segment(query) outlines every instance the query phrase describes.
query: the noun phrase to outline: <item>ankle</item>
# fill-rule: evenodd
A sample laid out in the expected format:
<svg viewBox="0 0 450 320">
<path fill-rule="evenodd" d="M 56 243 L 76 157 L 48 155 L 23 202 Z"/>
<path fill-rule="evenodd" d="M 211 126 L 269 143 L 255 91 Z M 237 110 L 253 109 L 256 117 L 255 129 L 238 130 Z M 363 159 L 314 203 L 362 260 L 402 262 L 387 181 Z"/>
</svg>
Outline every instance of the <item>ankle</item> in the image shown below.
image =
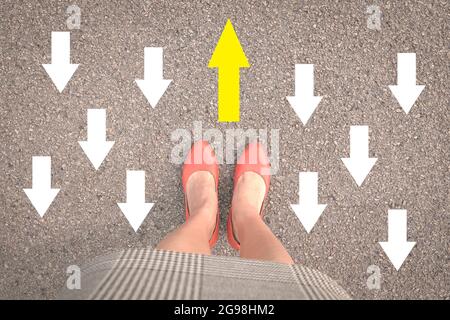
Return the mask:
<svg viewBox="0 0 450 320">
<path fill-rule="evenodd" d="M 198 216 L 207 221 L 210 220 L 215 220 L 216 214 L 218 209 L 212 206 L 204 206 L 200 208 L 197 208 L 195 211 L 191 212 L 190 213 L 191 216 Z M 215 214 L 212 213 L 214 212 Z"/>
<path fill-rule="evenodd" d="M 195 201 L 188 202 L 189 210 L 189 212 L 191 216 L 200 215 L 211 215 L 211 211 L 212 212 L 217 210 L 217 201 L 208 196 L 209 197 L 200 197 L 194 202 Z M 193 203 L 192 205 L 190 204 Z"/>
<path fill-rule="evenodd" d="M 213 209 L 207 208 L 202 208 L 202 209 L 195 211 L 195 213 L 191 215 L 187 222 L 192 222 L 198 225 L 200 229 L 204 230 L 209 239 L 214 230 L 216 225 L 217 215 L 217 208 Z"/>
<path fill-rule="evenodd" d="M 250 225 L 254 225 L 261 222 L 262 220 L 261 216 L 253 211 L 251 212 L 247 212 L 240 210 L 238 211 L 233 213 L 232 222 L 233 220 L 233 229 L 235 234 L 238 239 L 241 239 L 243 234 L 248 227 Z"/>
</svg>

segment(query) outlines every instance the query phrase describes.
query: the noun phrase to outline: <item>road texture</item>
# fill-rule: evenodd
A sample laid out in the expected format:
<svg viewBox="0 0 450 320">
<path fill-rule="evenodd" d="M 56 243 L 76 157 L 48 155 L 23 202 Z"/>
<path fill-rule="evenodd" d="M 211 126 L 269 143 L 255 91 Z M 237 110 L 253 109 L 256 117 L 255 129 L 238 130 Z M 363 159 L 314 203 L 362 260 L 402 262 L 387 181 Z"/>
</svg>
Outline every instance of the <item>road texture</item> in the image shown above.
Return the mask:
<svg viewBox="0 0 450 320">
<path fill-rule="evenodd" d="M 0 89 L 1 183 L 3 190 L 0 197 L 0 299 L 54 298 L 66 282 L 66 267 L 121 248 L 152 246 L 183 222 L 184 209 L 179 167 L 169 162 L 172 147 L 171 132 L 179 128 L 193 129 L 193 121 L 201 121 L 204 128 L 259 128 L 280 129 L 280 171 L 273 177 L 265 220 L 297 262 L 324 272 L 336 280 L 356 299 L 450 298 L 449 263 L 449 134 L 448 63 L 449 1 L 225 1 L 206 2 L 176 1 L 74 1 L 81 8 L 81 29 L 71 31 L 71 62 L 81 64 L 62 93 L 58 92 L 40 64 L 49 63 L 51 31 L 68 31 L 66 9 L 73 1 L 5 1 L 0 4 L 1 85 Z M 228 17 L 232 21 L 251 66 L 241 71 L 241 122 L 237 124 L 217 123 L 217 71 L 206 67 Z M 136 234 L 115 203 L 125 201 L 126 169 L 146 170 L 147 201 L 157 203 Z M 303 126 L 285 97 L 294 94 L 294 63 L 312 63 L 315 67 L 315 95 L 325 96 L 307 126 Z M 108 139 L 116 142 L 99 171 L 94 170 L 77 142 L 86 139 L 87 108 L 106 108 L 107 114 Z M 329 204 L 310 234 L 306 232 L 289 206 L 298 201 L 298 175 L 300 171 L 319 171 L 319 203 Z M 396 271 L 378 244 L 387 240 L 387 213 L 390 208 L 408 209 L 408 240 L 418 242 L 400 270 Z M 52 156 L 52 185 L 61 191 L 43 218 L 38 216 L 22 189 L 31 187 L 31 159 L 40 155 Z M 379 158 L 363 185 L 358 188 L 340 159 L 349 155 L 349 129 L 351 125 L 368 125 L 370 129 L 370 156 Z M 155 109 L 151 108 L 133 79 L 142 79 L 144 47 L 164 47 L 164 77 L 173 81 Z M 405 115 L 387 86 L 397 82 L 397 52 L 415 52 L 417 56 L 417 82 L 426 86 L 410 113 Z M 231 195 L 233 165 L 222 165 L 220 179 L 221 238 L 215 250 L 219 255 L 236 255 L 226 242 L 225 226 Z M 381 31 L 367 28 L 367 6 L 378 3 L 382 13 Z M 381 274 L 380 289 L 369 290 L 367 268 L 372 265 L 379 267 Z"/>
</svg>

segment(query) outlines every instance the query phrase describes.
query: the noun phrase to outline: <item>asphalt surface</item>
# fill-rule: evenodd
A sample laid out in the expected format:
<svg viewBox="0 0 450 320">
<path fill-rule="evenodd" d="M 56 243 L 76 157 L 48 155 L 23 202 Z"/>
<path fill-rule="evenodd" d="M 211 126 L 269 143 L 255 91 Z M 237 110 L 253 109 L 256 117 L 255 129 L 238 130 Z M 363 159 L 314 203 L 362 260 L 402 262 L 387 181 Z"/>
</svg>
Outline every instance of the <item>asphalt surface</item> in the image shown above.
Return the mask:
<svg viewBox="0 0 450 320">
<path fill-rule="evenodd" d="M 51 31 L 67 31 L 65 9 L 73 2 L 59 1 L 24 2 L 7 0 L 0 4 L 1 85 L 0 89 L 1 183 L 3 190 L 0 196 L 0 299 L 53 298 L 65 284 L 67 266 L 79 265 L 93 257 L 124 248 L 156 245 L 168 232 L 182 223 L 184 213 L 179 166 L 169 163 L 172 146 L 171 131 L 180 128 L 192 129 L 194 120 L 202 121 L 203 128 L 259 128 L 280 129 L 280 171 L 273 177 L 266 213 L 266 221 L 297 262 L 324 272 L 336 280 L 355 298 L 395 299 L 404 298 L 450 298 L 449 263 L 449 134 L 448 63 L 449 1 L 378 1 L 382 12 L 381 31 L 367 28 L 367 6 L 377 1 L 218 1 L 214 4 L 205 2 L 97 1 L 75 1 L 81 9 L 81 30 L 71 30 L 71 62 L 81 64 L 64 91 L 58 92 L 40 64 L 49 63 Z M 206 66 L 228 17 L 232 21 L 251 66 L 241 72 L 241 122 L 237 124 L 217 124 L 217 72 Z M 126 169 L 146 170 L 147 201 L 157 203 L 137 233 L 133 231 L 116 204 L 125 200 Z M 315 94 L 325 96 L 307 126 L 303 126 L 285 98 L 294 93 L 294 63 L 313 63 L 315 67 Z M 53 187 L 62 189 L 43 219 L 39 218 L 22 189 L 31 187 L 31 159 L 39 155 L 50 155 L 52 159 Z M 99 170 L 95 171 L 77 143 L 86 139 L 86 116 L 88 108 L 107 108 L 108 138 L 116 143 Z M 290 208 L 290 203 L 298 203 L 298 171 L 319 171 L 319 202 L 329 204 L 309 236 Z M 387 240 L 387 213 L 390 208 L 408 209 L 408 240 L 418 242 L 400 270 L 396 271 L 377 242 Z M 133 80 L 143 77 L 143 55 L 145 46 L 164 47 L 164 77 L 173 81 L 155 109 L 151 108 Z M 387 87 L 396 83 L 397 52 L 417 52 L 417 82 L 427 86 L 408 115 L 404 113 Z M 361 188 L 356 185 L 340 159 L 349 155 L 349 126 L 367 124 L 370 129 L 370 156 L 379 159 Z M 221 236 L 215 254 L 236 255 L 226 242 L 225 223 L 231 196 L 233 165 L 222 165 L 220 190 Z M 369 290 L 366 284 L 369 265 L 379 266 L 381 273 L 381 289 Z"/>
</svg>

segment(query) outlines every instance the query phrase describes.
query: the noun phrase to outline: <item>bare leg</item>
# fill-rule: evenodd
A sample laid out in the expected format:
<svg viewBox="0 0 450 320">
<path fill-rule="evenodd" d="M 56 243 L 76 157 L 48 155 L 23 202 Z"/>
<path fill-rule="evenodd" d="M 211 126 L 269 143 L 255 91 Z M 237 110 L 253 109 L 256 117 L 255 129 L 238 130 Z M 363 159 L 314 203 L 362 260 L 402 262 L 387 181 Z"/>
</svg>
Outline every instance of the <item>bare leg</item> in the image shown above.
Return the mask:
<svg viewBox="0 0 450 320">
<path fill-rule="evenodd" d="M 244 258 L 262 260 L 268 260 L 281 263 L 292 264 L 294 263 L 287 251 L 265 223 L 260 216 L 260 210 L 264 199 L 265 189 L 265 183 L 261 176 L 252 172 L 245 172 L 239 179 L 233 197 L 233 227 L 236 237 L 240 243 L 240 256 Z"/>
<path fill-rule="evenodd" d="M 156 249 L 184 252 L 188 252 L 204 254 L 211 254 L 209 243 L 210 239 L 215 227 L 218 203 L 217 194 L 215 187 L 215 182 L 213 176 L 208 171 L 200 171 L 192 174 L 187 182 L 186 190 L 186 194 L 190 215 L 188 221 L 169 234 L 157 245 Z"/>
</svg>

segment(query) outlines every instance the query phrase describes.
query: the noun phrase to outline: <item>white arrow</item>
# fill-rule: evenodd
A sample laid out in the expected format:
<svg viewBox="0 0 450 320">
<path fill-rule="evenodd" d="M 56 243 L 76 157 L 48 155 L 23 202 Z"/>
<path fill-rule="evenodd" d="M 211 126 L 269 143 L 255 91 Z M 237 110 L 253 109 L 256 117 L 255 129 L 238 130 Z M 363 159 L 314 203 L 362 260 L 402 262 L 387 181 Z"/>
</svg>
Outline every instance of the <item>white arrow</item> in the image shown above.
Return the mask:
<svg viewBox="0 0 450 320">
<path fill-rule="evenodd" d="M 144 80 L 137 79 L 135 80 L 140 89 L 152 107 L 154 108 L 168 87 L 172 80 L 163 79 L 163 48 L 159 47 L 146 47 L 144 50 Z"/>
<path fill-rule="evenodd" d="M 118 203 L 118 205 L 134 230 L 136 232 L 152 208 L 155 203 L 145 203 L 145 171 L 127 170 L 127 198 L 126 203 Z"/>
<path fill-rule="evenodd" d="M 358 186 L 361 186 L 365 179 L 368 174 L 377 160 L 377 158 L 369 158 L 368 155 L 369 142 L 368 131 L 368 126 L 351 126 L 350 131 L 350 158 L 341 158 L 348 170 L 350 172 Z"/>
<path fill-rule="evenodd" d="M 114 141 L 106 141 L 106 109 L 88 109 L 87 120 L 87 141 L 78 141 L 81 147 L 97 171 L 98 169 L 114 144 Z"/>
<path fill-rule="evenodd" d="M 299 172 L 299 204 L 291 204 L 291 206 L 296 215 L 297 216 L 307 232 L 310 233 L 316 223 L 327 205 L 325 204 L 318 204 L 318 172 Z"/>
<path fill-rule="evenodd" d="M 408 113 L 421 93 L 425 86 L 423 85 L 416 85 L 416 53 L 398 53 L 397 70 L 397 85 L 388 85 L 391 91 L 396 98 L 403 110 Z"/>
<path fill-rule="evenodd" d="M 289 102 L 296 113 L 304 125 L 306 125 L 309 119 L 314 112 L 323 97 L 318 96 L 314 96 L 314 64 L 295 64 L 295 96 L 290 96 L 286 97 Z"/>
<path fill-rule="evenodd" d="M 388 211 L 388 242 L 379 242 L 379 243 L 394 266 L 398 271 L 413 248 L 417 242 L 411 242 L 407 241 L 407 211 L 403 209 L 394 209 Z"/>
<path fill-rule="evenodd" d="M 43 217 L 45 213 L 49 207 L 60 190 L 60 189 L 51 188 L 51 157 L 47 156 L 32 156 L 32 188 L 27 188 L 23 189 L 26 194 L 40 216 Z"/>
<path fill-rule="evenodd" d="M 59 92 L 62 92 L 68 82 L 78 67 L 79 65 L 70 63 L 70 32 L 51 32 L 51 64 L 43 64 L 43 66 L 55 85 Z"/>
</svg>

